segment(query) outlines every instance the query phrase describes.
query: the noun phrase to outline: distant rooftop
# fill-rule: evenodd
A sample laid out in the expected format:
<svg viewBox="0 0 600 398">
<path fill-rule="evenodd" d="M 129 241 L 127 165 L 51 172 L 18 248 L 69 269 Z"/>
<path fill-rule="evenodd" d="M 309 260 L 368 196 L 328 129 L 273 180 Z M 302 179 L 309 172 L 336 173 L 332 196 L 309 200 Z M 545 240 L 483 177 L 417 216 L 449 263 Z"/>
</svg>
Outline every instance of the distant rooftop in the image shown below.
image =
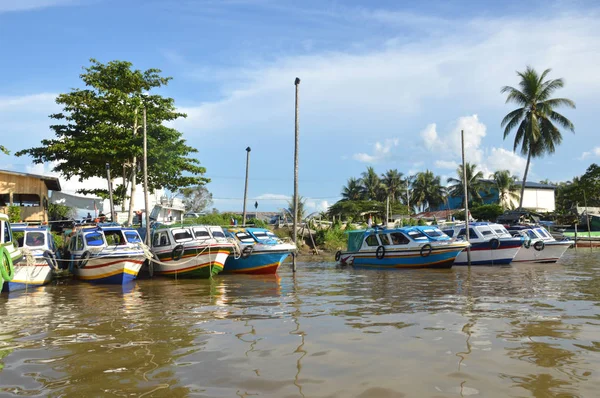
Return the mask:
<svg viewBox="0 0 600 398">
<path fill-rule="evenodd" d="M 544 184 L 536 182 L 528 181 L 526 181 L 525 186 L 526 188 L 543 189 L 556 189 L 556 186 L 551 184 Z M 495 182 L 491 179 L 481 179 L 481 181 L 486 182 L 492 183 Z M 522 181 L 516 181 L 515 184 L 519 186 L 523 185 L 522 184 Z"/>
<path fill-rule="evenodd" d="M 61 191 L 60 183 L 58 177 L 45 176 L 34 174 L 25 173 L 6 170 L 0 170 L 0 173 L 18 176 L 36 178 L 42 180 L 46 185 L 47 189 L 54 191 Z"/>
</svg>

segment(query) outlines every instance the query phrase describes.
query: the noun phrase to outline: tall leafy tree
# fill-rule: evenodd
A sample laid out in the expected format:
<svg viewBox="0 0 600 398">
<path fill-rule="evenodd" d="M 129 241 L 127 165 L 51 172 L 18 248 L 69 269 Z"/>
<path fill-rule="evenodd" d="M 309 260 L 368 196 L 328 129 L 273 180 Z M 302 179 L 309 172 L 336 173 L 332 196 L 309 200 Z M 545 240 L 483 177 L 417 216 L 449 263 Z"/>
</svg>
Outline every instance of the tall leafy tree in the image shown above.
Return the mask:
<svg viewBox="0 0 600 398">
<path fill-rule="evenodd" d="M 181 188 L 179 192 L 183 197 L 183 203 L 187 212 L 201 212 L 209 208 L 212 204 L 212 195 L 204 185 L 198 185 L 196 186 Z"/>
<path fill-rule="evenodd" d="M 518 177 L 511 175 L 510 170 L 499 170 L 490 176 L 496 189 L 498 190 L 499 202 L 500 206 L 505 210 L 509 207 L 513 200 L 519 200 L 519 188 L 516 182 Z"/>
<path fill-rule="evenodd" d="M 419 172 L 414 179 L 412 186 L 412 193 L 411 202 L 421 207 L 422 210 L 425 211 L 441 204 L 444 202 L 445 190 L 441 183 L 441 179 L 439 176 L 435 176 L 432 171 L 427 170 L 424 172 Z"/>
<path fill-rule="evenodd" d="M 506 115 L 500 124 L 504 129 L 504 139 L 506 139 L 512 130 L 516 129 L 514 144 L 514 152 L 520 146 L 521 153 L 528 156 L 521 189 L 519 208 L 522 209 L 523 195 L 531 158 L 540 157 L 547 153 L 554 153 L 556 146 L 562 142 L 562 134 L 555 124 L 563 128 L 574 132 L 574 126 L 572 122 L 561 114 L 555 111 L 556 107 L 563 106 L 575 108 L 575 104 L 572 100 L 565 98 L 552 98 L 553 93 L 564 86 L 563 79 L 544 80 L 552 69 L 547 69 L 540 75 L 528 65 L 524 72 L 516 72 L 520 78 L 519 89 L 509 86 L 505 86 L 501 89 L 501 93 L 508 93 L 506 103 L 516 103 L 519 107 Z"/>
<path fill-rule="evenodd" d="M 306 215 L 305 212 L 306 203 L 306 199 L 303 197 L 299 195 L 298 198 L 298 221 L 302 221 Z M 293 220 L 294 214 L 294 207 L 295 209 L 293 198 L 292 196 L 292 199 L 288 201 L 288 208 L 284 210 L 286 210 L 289 215 Z"/>
<path fill-rule="evenodd" d="M 369 166 L 366 171 L 361 174 L 361 178 L 360 180 L 362 185 L 365 198 L 369 200 L 378 200 L 380 197 L 382 186 L 381 181 L 378 175 L 375 171 L 373 167 Z"/>
<path fill-rule="evenodd" d="M 173 191 L 185 186 L 206 184 L 209 180 L 203 177 L 205 170 L 196 159 L 189 157 L 198 150 L 186 145 L 179 132 L 162 124 L 187 115 L 176 111 L 174 99 L 151 93 L 151 91 L 167 85 L 171 78 L 161 76 L 159 69 L 133 70 L 130 61 L 112 61 L 106 64 L 90 59 L 91 63 L 80 76 L 86 87 L 57 96 L 56 102 L 63 107 L 63 111 L 49 116 L 57 122 L 51 128 L 57 137 L 42 140 L 41 146 L 19 151 L 16 156 L 30 155 L 34 163 L 57 162 L 54 171 L 59 172 L 66 178 L 77 176 L 80 181 L 92 177 L 103 177 L 107 174 L 105 166 L 108 161 L 114 173 L 122 171 L 123 181 L 116 191 L 121 192 L 123 201 L 128 190 L 130 198 L 129 224 L 132 220 L 136 185 L 141 176 L 143 109 L 147 110 L 149 189 L 167 188 Z M 101 193 L 102 189 L 81 192 Z"/>
<path fill-rule="evenodd" d="M 342 189 L 341 194 L 344 200 L 350 201 L 354 201 L 361 200 L 363 197 L 364 191 L 363 193 L 363 188 L 359 179 L 353 178 L 349 178 L 346 185 Z"/>
<path fill-rule="evenodd" d="M 403 174 L 396 169 L 390 169 L 385 173 L 381 175 L 381 182 L 386 192 L 386 196 L 389 195 L 391 202 L 396 202 L 399 198 L 402 191 L 403 185 Z"/>
<path fill-rule="evenodd" d="M 470 204 L 474 202 L 481 203 L 489 188 L 485 182 L 481 181 L 484 177 L 483 173 L 481 171 L 477 171 L 477 165 L 467 162 L 465 166 L 467 186 L 467 192 Z M 446 180 L 449 184 L 448 189 L 450 196 L 459 197 L 464 197 L 464 183 L 462 166 L 459 166 L 456 171 L 458 178 L 451 177 Z"/>
</svg>

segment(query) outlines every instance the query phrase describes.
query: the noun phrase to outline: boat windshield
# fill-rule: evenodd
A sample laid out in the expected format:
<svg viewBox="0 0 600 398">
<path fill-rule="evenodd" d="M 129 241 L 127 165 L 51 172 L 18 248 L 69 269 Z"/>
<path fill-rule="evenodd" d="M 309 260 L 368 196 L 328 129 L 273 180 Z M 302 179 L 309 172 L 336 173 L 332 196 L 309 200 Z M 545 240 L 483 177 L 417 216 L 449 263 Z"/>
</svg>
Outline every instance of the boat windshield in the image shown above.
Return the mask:
<svg viewBox="0 0 600 398">
<path fill-rule="evenodd" d="M 491 235 L 494 235 L 494 233 L 492 229 L 488 227 L 483 227 L 483 226 L 478 228 L 479 231 L 483 237 L 487 237 Z"/>
<path fill-rule="evenodd" d="M 122 233 L 120 230 L 110 230 L 108 231 L 104 231 L 106 241 L 108 246 L 119 245 L 125 245 L 126 243 Z"/>
<path fill-rule="evenodd" d="M 412 239 L 417 240 L 417 239 L 421 240 L 423 239 L 427 239 L 427 236 L 420 231 L 418 230 L 410 230 L 412 231 L 408 231 L 408 234 Z"/>
<path fill-rule="evenodd" d="M 141 239 L 138 233 L 134 231 L 125 231 L 124 234 L 128 243 L 140 243 L 141 241 Z"/>
<path fill-rule="evenodd" d="M 251 243 L 255 242 L 251 235 L 245 232 L 239 232 L 235 234 L 236 236 L 241 242 L 246 243 Z"/>
<path fill-rule="evenodd" d="M 187 229 L 173 229 L 172 232 L 175 242 L 184 242 L 192 240 L 192 236 L 191 232 Z"/>
<path fill-rule="evenodd" d="M 551 237 L 544 229 L 540 228 L 536 228 L 535 230 L 537 233 L 539 235 L 544 238 L 551 238 Z"/>
<path fill-rule="evenodd" d="M 266 240 L 270 239 L 270 238 L 266 232 L 262 231 L 257 231 L 253 233 L 255 237 L 259 240 Z"/>
<path fill-rule="evenodd" d="M 441 230 L 432 228 L 430 229 L 426 229 L 422 231 L 428 236 L 431 237 L 439 237 L 444 236 L 444 234 Z"/>
<path fill-rule="evenodd" d="M 495 233 L 500 236 L 505 235 L 510 235 L 510 234 L 504 227 L 500 226 L 495 226 L 494 229 Z"/>
<path fill-rule="evenodd" d="M 214 229 L 211 229 L 212 236 L 215 238 L 225 238 L 225 235 L 222 231 Z"/>
<path fill-rule="evenodd" d="M 26 246 L 33 247 L 40 247 L 45 245 L 45 236 L 43 232 L 28 232 L 26 236 L 25 242 Z"/>
<path fill-rule="evenodd" d="M 208 231 L 204 229 L 195 228 L 193 229 L 195 238 L 201 240 L 206 240 L 211 238 L 211 237 Z"/>
<path fill-rule="evenodd" d="M 92 232 L 85 235 L 85 239 L 87 246 L 101 246 L 105 244 L 104 240 L 103 235 L 99 232 Z"/>
<path fill-rule="evenodd" d="M 527 236 L 531 239 L 537 239 L 539 238 L 535 233 L 533 230 L 526 230 L 526 232 Z"/>
</svg>

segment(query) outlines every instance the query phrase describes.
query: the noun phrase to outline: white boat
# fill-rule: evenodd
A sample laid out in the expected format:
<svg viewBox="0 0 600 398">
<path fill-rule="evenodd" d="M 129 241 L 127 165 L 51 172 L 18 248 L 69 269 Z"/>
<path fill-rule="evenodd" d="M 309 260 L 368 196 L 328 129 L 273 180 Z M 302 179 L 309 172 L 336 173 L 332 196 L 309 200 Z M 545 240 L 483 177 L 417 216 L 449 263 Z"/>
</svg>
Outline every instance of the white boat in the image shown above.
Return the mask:
<svg viewBox="0 0 600 398">
<path fill-rule="evenodd" d="M 82 227 L 75 230 L 69 241 L 68 250 L 70 263 L 69 268 L 76 278 L 86 281 L 97 283 L 116 284 L 123 284 L 133 281 L 137 276 L 142 265 L 146 258 L 139 234 L 135 229 L 123 227 L 116 225 L 106 225 L 100 224 L 96 226 Z"/>
<path fill-rule="evenodd" d="M 524 244 L 512 261 L 516 263 L 553 263 L 558 261 L 569 247 L 571 247 L 575 242 L 569 239 L 563 240 L 556 240 L 545 228 L 540 226 L 530 227 L 515 226 L 508 229 L 510 232 L 517 236 L 525 238 Z"/>
<path fill-rule="evenodd" d="M 50 231 L 47 227 L 13 224 L 12 229 L 13 233 L 22 233 L 21 237 L 17 238 L 17 242 L 19 247 L 23 253 L 23 258 L 19 262 L 14 264 L 15 274 L 13 280 L 8 283 L 8 290 L 11 291 L 25 289 L 29 287 L 41 286 L 49 283 L 52 279 L 54 271 L 58 269 L 58 260 L 60 257 L 56 243 Z"/>
<path fill-rule="evenodd" d="M 469 225 L 469 234 L 471 265 L 505 265 L 510 263 L 517 254 L 525 239 L 518 237 L 513 237 L 506 229 L 503 225 L 494 223 L 484 222 L 471 222 Z M 443 232 L 452 238 L 457 239 L 464 239 L 466 235 L 465 223 L 461 223 L 449 228 L 443 228 Z M 458 255 L 454 262 L 454 265 L 468 265 L 467 251 L 465 250 Z"/>
<path fill-rule="evenodd" d="M 180 226 L 161 226 L 152 232 L 152 254 L 158 261 L 153 263 L 152 268 L 154 274 L 182 278 L 208 278 L 222 271 L 227 258 L 234 249 L 234 244 L 227 239 L 222 228 L 218 226 L 188 225 Z"/>
<path fill-rule="evenodd" d="M 14 264 L 21 260 L 22 256 L 22 253 L 20 249 L 13 244 L 13 236 L 8 216 L 6 214 L 0 213 L 0 291 L 9 290 L 11 281 L 14 280 L 15 274 Z"/>
</svg>

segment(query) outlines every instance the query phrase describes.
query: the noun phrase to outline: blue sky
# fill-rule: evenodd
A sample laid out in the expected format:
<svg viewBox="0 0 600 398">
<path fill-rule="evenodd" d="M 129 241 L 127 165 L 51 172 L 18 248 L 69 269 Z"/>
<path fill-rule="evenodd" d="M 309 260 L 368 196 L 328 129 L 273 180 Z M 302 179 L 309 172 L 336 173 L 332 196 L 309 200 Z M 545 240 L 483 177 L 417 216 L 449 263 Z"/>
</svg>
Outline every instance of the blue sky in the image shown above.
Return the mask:
<svg viewBox="0 0 600 398">
<path fill-rule="evenodd" d="M 503 142 L 500 121 L 514 106 L 505 104 L 499 88 L 519 83 L 514 72 L 530 65 L 539 70 L 552 67 L 551 77 L 563 77 L 567 86 L 557 94 L 575 100 L 578 109 L 562 111 L 575 123 L 576 133 L 563 132 L 564 141 L 555 154 L 533 161 L 529 179 L 561 181 L 583 173 L 592 162 L 600 162 L 600 141 L 593 122 L 600 90 L 600 8 L 591 1 L 510 1 L 506 2 L 446 1 L 402 2 L 393 1 L 181 0 L 177 1 L 49 0 L 0 0 L 0 142 L 13 151 L 38 145 L 40 139 L 51 136 L 47 115 L 57 110 L 53 97 L 80 85 L 79 73 L 92 57 L 104 62 L 116 59 L 131 61 L 137 69 L 159 68 L 174 80 L 164 91 L 189 117 L 174 124 L 194 148 L 212 180 L 208 187 L 219 210 L 240 210 L 243 195 L 246 147 L 251 145 L 249 203 L 259 202 L 259 210 L 270 211 L 282 207 L 293 191 L 294 79 L 300 76 L 300 194 L 307 198 L 309 210 L 321 210 L 338 200 L 343 184 L 372 165 L 380 173 L 393 167 L 408 175 L 428 168 L 445 178 L 453 175 L 460 158 L 460 129 L 466 132 L 467 160 L 477 163 L 486 174 L 505 168 L 522 177 L 526 159 L 512 152 L 512 136 Z M 0 167 L 48 174 L 52 165 L 32 167 L 28 159 L 2 155 Z M 67 192 L 79 187 L 75 180 L 62 183 Z M 87 186 L 103 183 L 89 180 Z"/>
</svg>

